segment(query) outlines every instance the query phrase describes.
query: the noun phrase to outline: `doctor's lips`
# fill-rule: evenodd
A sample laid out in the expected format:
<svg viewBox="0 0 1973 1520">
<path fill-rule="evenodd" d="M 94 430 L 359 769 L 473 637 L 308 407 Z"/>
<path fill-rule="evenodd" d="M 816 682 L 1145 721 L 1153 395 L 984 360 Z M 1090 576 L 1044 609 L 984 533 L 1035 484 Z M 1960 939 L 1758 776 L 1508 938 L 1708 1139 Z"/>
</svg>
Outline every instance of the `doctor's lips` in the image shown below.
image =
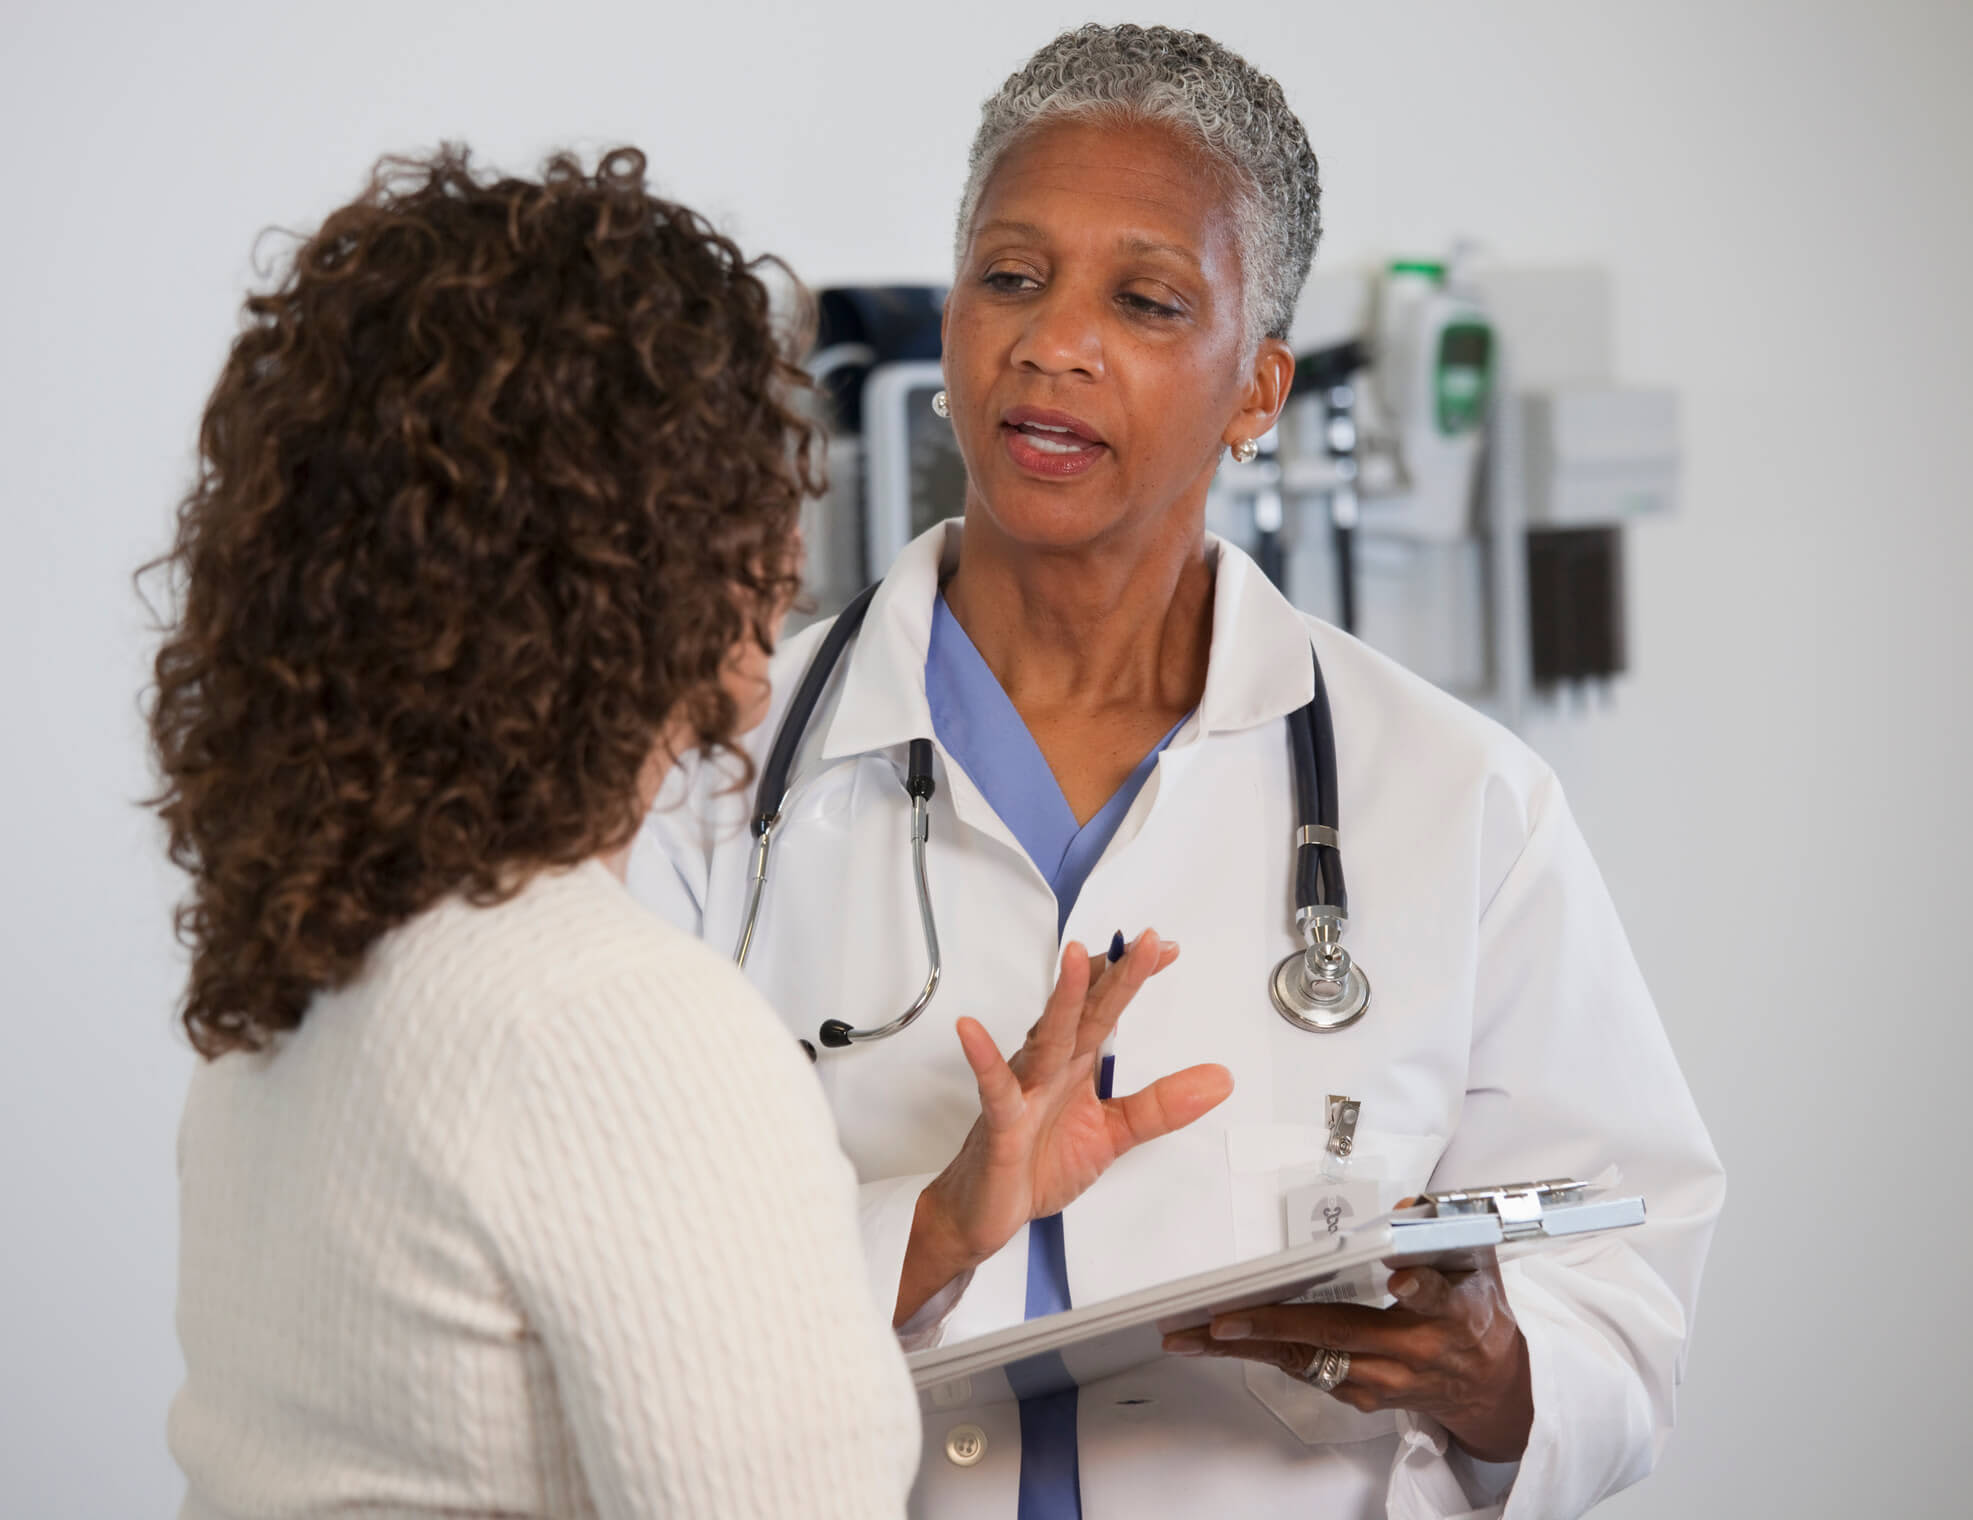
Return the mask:
<svg viewBox="0 0 1973 1520">
<path fill-rule="evenodd" d="M 1026 406 L 1009 409 L 1002 417 L 999 430 L 1008 453 L 1017 467 L 1029 473 L 1055 478 L 1067 478 L 1085 472 L 1107 451 L 1108 445 L 1091 425 L 1069 413 Z"/>
</svg>

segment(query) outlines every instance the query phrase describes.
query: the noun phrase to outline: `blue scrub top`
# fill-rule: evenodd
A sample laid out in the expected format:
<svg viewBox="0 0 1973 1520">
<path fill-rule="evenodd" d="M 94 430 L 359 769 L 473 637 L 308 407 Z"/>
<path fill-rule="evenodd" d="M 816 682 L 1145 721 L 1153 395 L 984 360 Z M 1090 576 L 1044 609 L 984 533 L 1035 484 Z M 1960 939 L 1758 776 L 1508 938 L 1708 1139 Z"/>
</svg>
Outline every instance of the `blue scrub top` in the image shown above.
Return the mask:
<svg viewBox="0 0 1973 1520">
<path fill-rule="evenodd" d="M 992 671 L 940 595 L 935 605 L 925 668 L 926 689 L 934 733 L 947 755 L 965 771 L 1050 885 L 1057 899 L 1059 936 L 1083 885 L 1182 721 L 1153 747 L 1109 800 L 1087 823 L 1079 825 L 1041 750 Z M 1076 1432 L 1076 1389 L 1070 1389 L 1020 1398 L 1022 1453 L 1018 1520 L 1081 1520 Z M 1060 1214 L 1031 1222 L 1025 1316 L 1029 1319 L 1071 1308 Z M 1052 1381 L 1037 1375 L 1056 1354 L 1007 1368 L 1017 1394 L 1024 1383 Z"/>
</svg>

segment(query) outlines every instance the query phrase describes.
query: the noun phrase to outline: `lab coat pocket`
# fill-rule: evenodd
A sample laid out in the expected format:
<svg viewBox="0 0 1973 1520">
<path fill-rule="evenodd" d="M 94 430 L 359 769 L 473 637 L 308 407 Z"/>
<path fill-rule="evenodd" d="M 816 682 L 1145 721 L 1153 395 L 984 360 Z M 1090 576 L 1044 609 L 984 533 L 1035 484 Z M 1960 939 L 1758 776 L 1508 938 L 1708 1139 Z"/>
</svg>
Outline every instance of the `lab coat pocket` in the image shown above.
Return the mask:
<svg viewBox="0 0 1973 1520">
<path fill-rule="evenodd" d="M 1349 1227 L 1349 1221 L 1371 1219 L 1424 1188 L 1444 1144 L 1440 1136 L 1403 1134 L 1360 1126 L 1348 1166 L 1325 1165 L 1327 1131 L 1319 1126 L 1273 1124 L 1229 1127 L 1227 1141 L 1237 1256 L 1244 1259 L 1271 1254 L 1319 1229 Z M 1272 1366 L 1246 1362 L 1242 1368 L 1248 1390 L 1297 1438 L 1308 1444 L 1355 1442 L 1386 1436 L 1398 1429 L 1394 1410 L 1365 1415 Z M 1289 1218 L 1289 1199 L 1310 1219 Z"/>
</svg>

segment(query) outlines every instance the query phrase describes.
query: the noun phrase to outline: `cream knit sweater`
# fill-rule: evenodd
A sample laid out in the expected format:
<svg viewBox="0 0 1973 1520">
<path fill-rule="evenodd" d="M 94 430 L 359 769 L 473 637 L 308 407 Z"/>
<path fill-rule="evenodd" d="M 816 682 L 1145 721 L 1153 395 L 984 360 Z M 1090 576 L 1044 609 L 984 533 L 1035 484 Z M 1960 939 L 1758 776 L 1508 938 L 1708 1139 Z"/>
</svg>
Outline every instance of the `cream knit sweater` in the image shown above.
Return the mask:
<svg viewBox="0 0 1973 1520">
<path fill-rule="evenodd" d="M 301 1026 L 264 1055 L 228 1054 L 194 1076 L 180 1136 L 181 1251 L 178 1323 L 188 1374 L 169 1416 L 170 1447 L 189 1478 L 185 1518 L 323 1516 L 845 1517 L 900 1517 L 919 1452 L 917 1408 L 895 1339 L 871 1298 L 854 1221 L 855 1183 L 800 1049 L 743 979 L 714 952 L 639 908 L 600 864 L 543 877 L 500 907 L 444 903 L 379 942 L 356 983 L 315 1001 Z"/>
</svg>

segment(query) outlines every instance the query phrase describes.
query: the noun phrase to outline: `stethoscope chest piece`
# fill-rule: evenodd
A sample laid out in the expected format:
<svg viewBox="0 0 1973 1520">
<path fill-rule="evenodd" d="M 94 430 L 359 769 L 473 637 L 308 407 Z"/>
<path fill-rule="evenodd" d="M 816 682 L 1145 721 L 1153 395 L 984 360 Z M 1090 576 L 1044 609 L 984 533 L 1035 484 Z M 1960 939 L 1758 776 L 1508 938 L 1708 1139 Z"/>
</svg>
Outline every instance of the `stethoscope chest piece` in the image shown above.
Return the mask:
<svg viewBox="0 0 1973 1520">
<path fill-rule="evenodd" d="M 1362 1018 L 1372 1000 L 1369 980 L 1356 963 L 1338 947 L 1333 956 L 1324 956 L 1319 946 L 1289 954 L 1276 965 L 1269 979 L 1270 998 L 1281 1017 L 1299 1030 L 1314 1032 L 1333 1032 L 1348 1028 Z"/>
</svg>

